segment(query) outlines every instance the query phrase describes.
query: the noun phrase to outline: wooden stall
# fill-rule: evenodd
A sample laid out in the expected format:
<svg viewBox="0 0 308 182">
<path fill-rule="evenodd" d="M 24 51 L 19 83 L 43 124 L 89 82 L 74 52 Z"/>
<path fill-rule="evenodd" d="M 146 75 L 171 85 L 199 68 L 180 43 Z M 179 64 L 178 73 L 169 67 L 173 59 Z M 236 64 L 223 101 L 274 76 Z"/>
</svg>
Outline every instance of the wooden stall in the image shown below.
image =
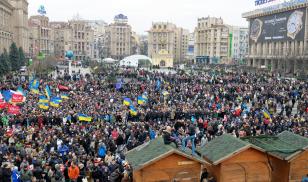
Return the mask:
<svg viewBox="0 0 308 182">
<path fill-rule="evenodd" d="M 274 137 L 275 136 L 267 136 L 249 137 L 243 138 L 243 140 L 252 144 L 262 149 L 268 156 L 269 160 L 269 164 L 272 170 L 272 174 L 271 181 L 274 182 L 296 182 L 301 181 L 302 177 L 306 176 L 308 173 L 308 139 L 287 131 L 284 131 L 278 135 Z"/>
<path fill-rule="evenodd" d="M 178 182 L 182 181 L 189 182 L 199 182 L 201 173 L 203 166 L 206 162 L 199 156 L 192 156 L 190 150 L 184 151 L 178 150 L 173 144 L 169 145 L 165 145 L 162 138 L 160 137 L 140 146 L 126 153 L 126 158 L 133 168 L 133 178 L 135 182 L 155 182 L 153 181 L 166 182 L 174 181 Z"/>
<path fill-rule="evenodd" d="M 243 141 L 228 134 L 226 134 L 212 140 L 204 147 L 198 150 L 206 161 L 212 165 L 205 165 L 210 175 L 213 175 L 217 181 L 222 182 L 251 182 L 249 181 L 258 182 L 271 182 L 271 169 L 269 165 L 267 155 L 260 149 L 247 142 Z"/>
</svg>

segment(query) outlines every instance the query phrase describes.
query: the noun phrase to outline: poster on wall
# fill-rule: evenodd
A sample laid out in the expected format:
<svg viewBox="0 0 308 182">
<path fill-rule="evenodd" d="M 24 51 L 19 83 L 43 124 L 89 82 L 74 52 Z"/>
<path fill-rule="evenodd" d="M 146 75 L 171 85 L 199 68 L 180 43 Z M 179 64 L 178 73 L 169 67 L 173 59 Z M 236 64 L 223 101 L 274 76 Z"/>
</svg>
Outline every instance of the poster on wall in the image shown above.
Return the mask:
<svg viewBox="0 0 308 182">
<path fill-rule="evenodd" d="M 256 42 L 277 41 L 282 41 L 303 40 L 305 31 L 304 29 L 306 12 L 305 14 L 305 8 L 300 9 L 279 13 L 272 15 L 255 18 L 250 20 L 250 41 Z"/>
</svg>

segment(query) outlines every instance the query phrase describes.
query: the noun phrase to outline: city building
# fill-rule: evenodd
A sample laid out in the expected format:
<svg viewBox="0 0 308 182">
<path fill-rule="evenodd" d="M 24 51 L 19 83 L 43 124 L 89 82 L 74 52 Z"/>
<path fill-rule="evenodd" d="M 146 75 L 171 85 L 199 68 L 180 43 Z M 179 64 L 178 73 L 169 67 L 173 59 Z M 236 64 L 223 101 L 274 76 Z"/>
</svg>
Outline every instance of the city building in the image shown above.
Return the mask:
<svg viewBox="0 0 308 182">
<path fill-rule="evenodd" d="M 39 15 L 35 16 L 31 16 L 29 19 L 29 24 L 28 22 L 29 28 L 29 52 L 31 57 L 32 57 L 36 56 L 39 52 L 43 53 L 47 56 L 54 56 L 54 32 L 52 28 L 49 24 L 49 18 L 46 16 L 42 15 Z"/>
<path fill-rule="evenodd" d="M 239 64 L 243 63 L 248 54 L 248 39 L 249 41 L 248 34 L 248 28 L 244 27 L 232 26 L 230 29 L 230 34 L 229 34 L 231 37 L 229 53 L 229 57 L 231 57 L 234 62 Z"/>
<path fill-rule="evenodd" d="M 128 23 L 128 17 L 122 14 L 119 14 L 114 17 L 114 22 L 108 25 L 107 29 L 106 31 L 107 35 L 106 39 L 108 47 L 108 52 L 107 57 L 110 57 L 117 60 L 120 60 L 132 54 L 131 52 L 132 50 L 131 41 L 132 43 L 132 29 L 130 25 Z"/>
<path fill-rule="evenodd" d="M 50 26 L 51 26 L 54 32 L 54 54 L 56 58 L 60 60 L 64 60 L 66 51 L 71 50 L 72 50 L 72 31 L 68 25 L 68 23 L 66 22 L 50 22 Z"/>
<path fill-rule="evenodd" d="M 17 47 L 22 47 L 25 52 L 27 53 L 29 49 L 28 46 L 28 4 L 27 0 L 1 0 L 0 3 L 0 52 L 2 52 L 4 48 L 8 50 L 12 42 L 16 43 Z"/>
<path fill-rule="evenodd" d="M 187 51 L 185 59 L 186 61 L 187 59 L 188 63 L 193 63 L 195 53 L 194 55 L 195 48 L 194 50 L 195 39 L 195 35 L 194 33 L 190 33 L 188 38 L 188 42 Z"/>
<path fill-rule="evenodd" d="M 140 35 L 139 38 L 139 42 L 140 40 L 139 44 L 140 54 L 143 55 L 148 55 L 148 36 L 146 35 Z"/>
<path fill-rule="evenodd" d="M 307 29 L 308 21 L 307 15 L 308 5 L 307 1 L 292 1 L 279 4 L 249 12 L 243 14 L 242 17 L 247 19 L 250 25 L 249 28 L 249 53 L 247 63 L 249 67 L 266 69 L 283 74 L 294 76 L 294 74 L 301 75 L 308 75 L 308 27 Z"/>
<path fill-rule="evenodd" d="M 88 20 L 87 22 L 93 31 L 93 38 L 94 40 L 92 49 L 93 61 L 100 61 L 105 58 L 107 57 L 107 50 L 106 33 L 106 29 L 108 25 L 105 21 L 101 20 Z"/>
<path fill-rule="evenodd" d="M 189 31 L 185 29 L 177 27 L 174 24 L 166 22 L 154 22 L 151 28 L 148 32 L 148 54 L 153 60 L 154 64 L 160 65 L 162 67 L 171 67 L 175 64 L 179 64 L 184 62 L 187 53 L 188 43 Z M 168 62 L 165 61 L 168 60 Z"/>
<path fill-rule="evenodd" d="M 195 47 L 194 45 L 195 51 L 196 61 L 199 62 L 216 63 L 220 63 L 227 62 L 229 59 L 228 53 L 229 33 L 229 26 L 225 25 L 222 18 L 210 17 L 204 17 L 198 19 L 198 24 L 195 30 Z"/>
<path fill-rule="evenodd" d="M 71 42 L 72 50 L 74 53 L 74 60 L 82 61 L 83 60 L 90 60 L 94 57 L 93 54 L 92 47 L 93 49 L 94 36 L 94 32 L 91 27 L 87 22 L 87 21 L 79 19 L 75 19 L 68 22 L 69 29 L 72 31 L 72 40 Z"/>
</svg>

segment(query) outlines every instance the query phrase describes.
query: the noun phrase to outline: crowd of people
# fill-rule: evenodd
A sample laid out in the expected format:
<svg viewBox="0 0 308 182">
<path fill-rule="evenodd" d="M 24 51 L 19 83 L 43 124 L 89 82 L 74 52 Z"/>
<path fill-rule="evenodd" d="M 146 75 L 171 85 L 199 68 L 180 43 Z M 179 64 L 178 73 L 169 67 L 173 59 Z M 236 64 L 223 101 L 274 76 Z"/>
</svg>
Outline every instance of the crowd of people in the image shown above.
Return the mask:
<svg viewBox="0 0 308 182">
<path fill-rule="evenodd" d="M 32 93 L 29 87 L 29 82 L 18 79 L 0 82 L 0 90 L 15 90 L 21 85 L 26 96 L 25 102 L 21 103 L 20 114 L 14 115 L 8 114 L 6 109 L 0 110 L 1 120 L 0 125 L 0 181 L 20 181 L 24 182 L 35 181 L 98 181 L 103 182 L 132 181 L 133 169 L 125 158 L 125 152 L 153 139 L 162 136 L 166 145 L 174 142 L 180 151 L 190 146 L 193 155 L 198 155 L 194 148 L 204 146 L 215 137 L 229 132 L 236 137 L 263 135 L 275 135 L 286 130 L 308 137 L 308 82 L 281 78 L 268 74 L 260 74 L 229 72 L 221 70 L 215 70 L 207 72 L 189 73 L 182 72 L 175 74 L 126 68 L 106 70 L 91 76 L 82 76 L 78 79 L 64 78 L 50 79 L 41 79 L 39 89 L 42 95 L 47 84 L 51 89 L 52 95 L 59 96 L 65 93 L 69 98 L 62 101 L 59 107 L 50 107 L 46 110 L 38 108 L 38 103 L 40 94 Z M 90 117 L 92 121 L 79 121 L 78 112 Z M 146 100 L 142 104 L 138 104 L 137 96 L 145 96 Z M 124 98 L 131 98 L 129 106 L 122 103 Z M 64 85 L 70 89 L 63 91 L 57 85 Z M 130 105 L 136 107 L 136 114 L 132 114 Z"/>
</svg>

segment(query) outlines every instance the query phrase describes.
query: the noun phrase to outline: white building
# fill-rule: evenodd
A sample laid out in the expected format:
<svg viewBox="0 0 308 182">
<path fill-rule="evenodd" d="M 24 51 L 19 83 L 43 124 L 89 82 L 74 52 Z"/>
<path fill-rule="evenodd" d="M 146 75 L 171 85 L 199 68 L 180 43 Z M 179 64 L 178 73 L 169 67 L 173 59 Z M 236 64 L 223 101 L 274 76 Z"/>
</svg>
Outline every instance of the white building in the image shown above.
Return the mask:
<svg viewBox="0 0 308 182">
<path fill-rule="evenodd" d="M 232 35 L 231 54 L 233 61 L 237 62 L 241 62 L 248 54 L 248 46 L 249 42 L 248 35 L 248 28 L 244 27 L 242 27 L 232 26 L 230 32 Z"/>
</svg>

